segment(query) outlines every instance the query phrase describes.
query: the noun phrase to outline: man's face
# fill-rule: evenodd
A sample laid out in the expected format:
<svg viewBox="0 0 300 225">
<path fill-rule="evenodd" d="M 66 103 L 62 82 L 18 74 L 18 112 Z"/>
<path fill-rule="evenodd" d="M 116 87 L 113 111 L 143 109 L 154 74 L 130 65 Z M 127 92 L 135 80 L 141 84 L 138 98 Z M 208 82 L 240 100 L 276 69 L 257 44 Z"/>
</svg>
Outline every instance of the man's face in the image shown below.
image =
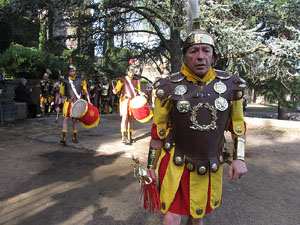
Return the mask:
<svg viewBox="0 0 300 225">
<path fill-rule="evenodd" d="M 76 75 L 76 70 L 72 69 L 69 71 L 70 76 L 73 77 Z"/>
<path fill-rule="evenodd" d="M 208 71 L 213 61 L 214 57 L 213 51 L 213 47 L 209 45 L 205 44 L 195 44 L 197 45 L 193 45 L 187 49 L 184 55 L 185 63 L 190 70 L 196 75 L 199 77 L 204 77 L 204 76 Z"/>
<path fill-rule="evenodd" d="M 134 72 L 131 70 L 128 71 L 128 76 L 132 78 L 134 76 Z"/>
</svg>

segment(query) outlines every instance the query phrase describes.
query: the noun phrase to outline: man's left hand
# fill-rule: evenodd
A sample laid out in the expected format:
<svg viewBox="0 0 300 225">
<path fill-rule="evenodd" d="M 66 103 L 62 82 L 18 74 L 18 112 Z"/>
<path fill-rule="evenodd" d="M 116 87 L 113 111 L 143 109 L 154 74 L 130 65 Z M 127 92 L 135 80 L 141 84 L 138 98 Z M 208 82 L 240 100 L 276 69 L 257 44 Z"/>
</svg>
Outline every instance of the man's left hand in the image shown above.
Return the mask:
<svg viewBox="0 0 300 225">
<path fill-rule="evenodd" d="M 240 160 L 233 160 L 232 164 L 229 167 L 228 176 L 230 180 L 236 180 L 240 178 L 245 174 L 246 174 L 248 170 L 247 171 L 246 163 L 244 161 Z"/>
</svg>

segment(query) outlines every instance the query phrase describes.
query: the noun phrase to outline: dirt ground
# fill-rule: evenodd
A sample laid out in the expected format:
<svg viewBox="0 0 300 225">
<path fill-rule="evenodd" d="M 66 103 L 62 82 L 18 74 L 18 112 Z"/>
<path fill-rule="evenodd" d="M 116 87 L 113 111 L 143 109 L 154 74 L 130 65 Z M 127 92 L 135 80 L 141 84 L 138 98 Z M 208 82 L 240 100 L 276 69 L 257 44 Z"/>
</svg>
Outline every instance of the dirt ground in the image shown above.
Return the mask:
<svg viewBox="0 0 300 225">
<path fill-rule="evenodd" d="M 6 125 L 0 128 L 0 224 L 49 225 L 63 224 L 112 225 L 156 225 L 161 224 L 161 215 L 150 213 L 142 209 L 139 203 L 139 185 L 133 174 L 130 164 L 130 158 L 132 154 L 140 158 L 144 165 L 147 154 L 151 123 L 141 124 L 135 123 L 134 137 L 137 141 L 131 146 L 120 145 L 119 123 L 121 118 L 116 115 L 103 115 L 97 128 L 87 129 L 79 128 L 79 145 L 71 144 L 64 146 L 58 143 L 61 135 L 61 122 L 55 125 L 53 117 L 32 119 L 24 121 L 17 121 L 14 127 Z M 227 174 L 227 165 L 225 167 L 222 205 L 211 214 L 205 217 L 205 225 L 219 224 L 224 225 L 300 225 L 300 195 L 300 131 L 295 129 L 274 128 L 252 125 L 248 125 L 246 154 L 247 158 L 248 174 L 238 181 L 228 181 Z M 182 225 L 187 218 L 183 217 Z"/>
</svg>

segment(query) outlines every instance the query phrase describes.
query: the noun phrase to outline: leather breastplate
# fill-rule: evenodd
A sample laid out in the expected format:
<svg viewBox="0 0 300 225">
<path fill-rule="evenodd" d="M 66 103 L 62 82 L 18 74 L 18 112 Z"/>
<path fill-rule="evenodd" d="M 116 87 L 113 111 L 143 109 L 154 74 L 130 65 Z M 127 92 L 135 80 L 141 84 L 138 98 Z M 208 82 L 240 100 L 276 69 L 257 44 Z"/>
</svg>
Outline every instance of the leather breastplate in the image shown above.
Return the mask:
<svg viewBox="0 0 300 225">
<path fill-rule="evenodd" d="M 184 157 L 186 158 L 185 163 L 191 166 L 192 170 L 204 166 L 206 169 L 214 164 L 218 167 L 220 163 L 220 158 L 224 142 L 224 132 L 229 118 L 230 108 L 230 101 L 237 100 L 236 92 L 245 89 L 240 87 L 234 82 L 240 79 L 235 76 L 230 76 L 218 73 L 217 77 L 207 85 L 203 84 L 196 85 L 186 79 L 182 73 L 168 80 L 161 80 L 157 91 L 157 95 L 160 89 L 162 99 L 171 95 L 169 99 L 172 103 L 171 120 L 171 130 L 165 141 L 165 146 L 171 146 L 175 143 L 174 163 L 182 166 Z"/>
<path fill-rule="evenodd" d="M 41 93 L 43 97 L 49 97 L 51 96 L 52 86 L 50 81 L 49 80 L 45 81 L 47 80 L 42 80 L 41 83 Z"/>
<path fill-rule="evenodd" d="M 136 79 L 134 78 L 130 80 L 130 78 L 128 83 L 128 81 L 125 77 L 121 77 L 123 78 L 119 78 L 121 79 L 123 83 L 122 94 L 125 97 L 131 99 L 135 96 L 136 92 L 137 85 L 139 81 L 139 79 Z M 132 88 L 130 86 L 129 82 L 131 82 L 134 89 L 133 91 Z"/>
<path fill-rule="evenodd" d="M 110 85 L 108 84 L 103 84 L 102 86 L 101 95 L 104 96 L 108 96 L 109 90 Z"/>
<path fill-rule="evenodd" d="M 72 89 L 71 85 L 68 78 L 63 80 L 63 84 L 65 87 L 65 93 L 67 98 L 69 102 L 74 102 L 78 99 L 77 98 L 75 94 Z M 79 95 L 81 94 L 82 87 L 81 86 L 82 78 L 76 77 L 74 81 L 73 82 L 74 86 L 76 90 Z"/>
</svg>

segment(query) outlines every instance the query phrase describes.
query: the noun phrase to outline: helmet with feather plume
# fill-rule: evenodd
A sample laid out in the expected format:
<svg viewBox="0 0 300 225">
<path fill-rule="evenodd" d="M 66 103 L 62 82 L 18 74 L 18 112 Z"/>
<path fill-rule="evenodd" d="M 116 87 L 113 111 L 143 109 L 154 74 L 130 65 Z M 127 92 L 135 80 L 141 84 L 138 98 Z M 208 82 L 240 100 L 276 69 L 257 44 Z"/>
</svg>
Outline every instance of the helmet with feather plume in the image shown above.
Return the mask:
<svg viewBox="0 0 300 225">
<path fill-rule="evenodd" d="M 185 53 L 186 50 L 191 46 L 197 44 L 206 44 L 211 45 L 214 49 L 214 53 L 215 51 L 215 46 L 214 41 L 212 37 L 209 33 L 202 29 L 201 28 L 201 22 L 199 17 L 198 8 L 198 0 L 189 0 L 187 4 L 187 12 L 189 19 L 189 33 L 186 39 L 183 44 L 182 48 L 182 52 Z"/>
</svg>

